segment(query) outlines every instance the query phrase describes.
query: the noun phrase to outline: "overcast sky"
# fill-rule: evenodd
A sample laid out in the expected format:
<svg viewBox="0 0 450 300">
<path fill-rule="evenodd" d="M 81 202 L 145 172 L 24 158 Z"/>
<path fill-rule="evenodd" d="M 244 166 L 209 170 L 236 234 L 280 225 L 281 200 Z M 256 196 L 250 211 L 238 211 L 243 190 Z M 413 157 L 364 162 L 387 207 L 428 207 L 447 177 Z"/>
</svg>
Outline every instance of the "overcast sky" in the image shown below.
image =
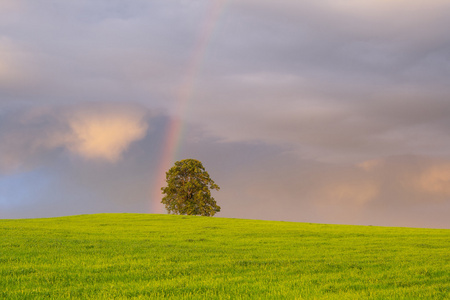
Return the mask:
<svg viewBox="0 0 450 300">
<path fill-rule="evenodd" d="M 191 157 L 200 160 L 222 190 L 212 193 L 223 210 L 215 216 L 223 217 L 347 224 L 450 228 L 450 34 L 450 2 L 445 0 L 365 0 L 238 0 L 40 0 L 0 0 L 0 218 L 30 218 L 108 212 L 160 213 L 154 193 L 174 117 L 181 117 L 181 127 L 173 139 L 175 156 L 169 162 Z"/>
</svg>

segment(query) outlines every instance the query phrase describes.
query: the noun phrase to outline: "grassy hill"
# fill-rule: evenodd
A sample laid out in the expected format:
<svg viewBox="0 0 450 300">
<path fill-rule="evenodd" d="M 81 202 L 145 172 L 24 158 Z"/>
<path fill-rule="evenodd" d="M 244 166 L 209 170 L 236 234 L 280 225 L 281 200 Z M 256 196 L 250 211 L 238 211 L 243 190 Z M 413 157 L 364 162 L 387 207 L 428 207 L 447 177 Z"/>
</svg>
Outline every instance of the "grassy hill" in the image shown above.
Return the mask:
<svg viewBox="0 0 450 300">
<path fill-rule="evenodd" d="M 0 299 L 80 298 L 111 299 L 140 298 L 223 299 L 259 298 L 277 299 L 450 299 L 450 230 L 331 225 L 167 215 L 131 214 L 100 214 L 44 219 L 0 220 Z"/>
</svg>

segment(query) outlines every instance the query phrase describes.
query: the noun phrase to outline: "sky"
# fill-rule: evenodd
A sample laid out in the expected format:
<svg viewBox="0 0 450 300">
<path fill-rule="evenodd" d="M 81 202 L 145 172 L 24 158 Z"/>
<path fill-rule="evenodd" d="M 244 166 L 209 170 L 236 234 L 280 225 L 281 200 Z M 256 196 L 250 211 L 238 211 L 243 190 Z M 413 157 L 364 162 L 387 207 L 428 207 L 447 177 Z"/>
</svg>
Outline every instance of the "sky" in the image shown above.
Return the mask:
<svg viewBox="0 0 450 300">
<path fill-rule="evenodd" d="M 443 0 L 365 0 L 279 0 L 88 0 L 0 0 L 0 218 L 33 218 L 98 213 L 166 213 L 160 202 L 164 173 L 179 159 L 192 158 L 200 160 L 221 190 L 212 194 L 222 209 L 218 217 L 338 224 L 450 228 L 450 34 L 450 2 Z"/>
</svg>

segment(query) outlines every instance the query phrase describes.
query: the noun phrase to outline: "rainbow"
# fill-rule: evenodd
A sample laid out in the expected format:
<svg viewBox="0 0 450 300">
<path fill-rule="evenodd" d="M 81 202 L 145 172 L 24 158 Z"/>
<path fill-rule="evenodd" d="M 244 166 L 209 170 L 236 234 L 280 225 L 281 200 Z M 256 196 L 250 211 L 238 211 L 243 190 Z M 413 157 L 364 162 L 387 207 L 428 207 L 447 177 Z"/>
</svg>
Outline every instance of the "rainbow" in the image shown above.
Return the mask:
<svg viewBox="0 0 450 300">
<path fill-rule="evenodd" d="M 192 97 L 194 89 L 195 81 L 198 76 L 202 60 L 203 59 L 213 32 L 224 9 L 227 0 L 215 0 L 211 2 L 204 24 L 203 24 L 193 52 L 181 84 L 176 94 L 176 110 L 171 118 L 166 130 L 165 140 L 162 146 L 160 159 L 157 171 L 157 176 L 151 194 L 152 201 L 151 210 L 152 213 L 164 213 L 164 206 L 160 203 L 162 198 L 161 187 L 165 186 L 165 173 L 174 163 L 181 144 L 183 132 L 183 120 L 189 101 Z"/>
</svg>

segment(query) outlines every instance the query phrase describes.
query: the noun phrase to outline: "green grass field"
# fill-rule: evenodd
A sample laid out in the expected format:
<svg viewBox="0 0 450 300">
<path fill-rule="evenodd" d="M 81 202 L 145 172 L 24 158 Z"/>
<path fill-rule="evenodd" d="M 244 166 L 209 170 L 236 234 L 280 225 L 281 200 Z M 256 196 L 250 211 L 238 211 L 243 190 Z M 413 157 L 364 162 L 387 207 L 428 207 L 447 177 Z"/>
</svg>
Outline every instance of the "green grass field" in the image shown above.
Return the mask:
<svg viewBox="0 0 450 300">
<path fill-rule="evenodd" d="M 100 214 L 44 219 L 0 220 L 0 299 L 59 299 L 63 298 L 88 299 L 162 298 L 193 299 L 245 299 L 249 298 L 282 299 L 450 299 L 450 230 L 331 225 L 167 215 L 135 214 Z"/>
</svg>

